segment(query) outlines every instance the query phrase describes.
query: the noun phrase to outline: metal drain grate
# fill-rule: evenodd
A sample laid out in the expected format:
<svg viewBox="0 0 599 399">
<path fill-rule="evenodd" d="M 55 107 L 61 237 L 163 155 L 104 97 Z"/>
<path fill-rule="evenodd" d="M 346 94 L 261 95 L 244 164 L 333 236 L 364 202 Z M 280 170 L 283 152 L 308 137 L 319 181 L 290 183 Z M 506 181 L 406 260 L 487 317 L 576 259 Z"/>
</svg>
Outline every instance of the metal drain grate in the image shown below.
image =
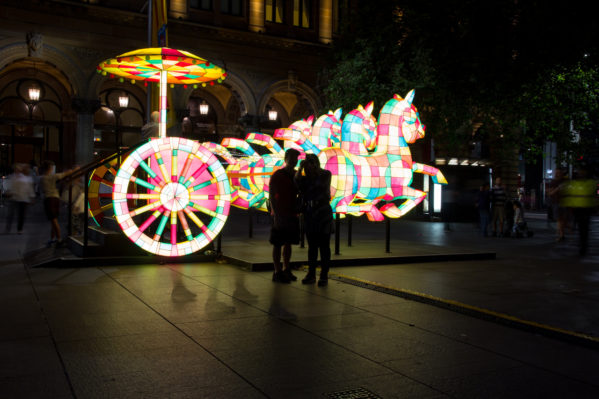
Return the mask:
<svg viewBox="0 0 599 399">
<path fill-rule="evenodd" d="M 362 387 L 358 388 L 340 391 L 325 394 L 326 397 L 332 399 L 382 399 L 381 397 L 372 392 Z"/>
</svg>

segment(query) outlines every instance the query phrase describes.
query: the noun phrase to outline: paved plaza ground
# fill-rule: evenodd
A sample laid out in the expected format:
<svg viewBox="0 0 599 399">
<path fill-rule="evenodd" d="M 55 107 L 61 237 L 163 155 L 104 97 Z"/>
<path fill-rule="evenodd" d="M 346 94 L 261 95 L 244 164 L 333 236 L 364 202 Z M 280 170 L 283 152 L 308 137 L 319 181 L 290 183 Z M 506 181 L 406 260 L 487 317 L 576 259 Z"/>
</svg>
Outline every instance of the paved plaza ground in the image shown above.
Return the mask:
<svg viewBox="0 0 599 399">
<path fill-rule="evenodd" d="M 536 234 L 530 238 L 482 238 L 471 223 L 455 223 L 451 232 L 444 232 L 442 223 L 401 219 L 391 223 L 391 255 L 454 254 L 470 252 L 494 252 L 496 259 L 343 266 L 343 256 L 385 255 L 384 224 L 372 225 L 360 219 L 353 223 L 353 245 L 347 246 L 347 223 L 342 223 L 339 261 L 328 287 L 304 286 L 298 282 L 287 285 L 272 283 L 270 271 L 255 272 L 238 265 L 208 261 L 199 263 L 124 265 L 115 261 L 95 267 L 63 268 L 31 267 L 23 263 L 24 254 L 43 248 L 49 231 L 38 204 L 30 210 L 23 235 L 0 235 L 0 354 L 0 398 L 409 398 L 532 398 L 599 398 L 599 220 L 593 220 L 590 253 L 585 257 L 578 256 L 576 234 L 569 234 L 566 242 L 555 243 L 553 227 L 541 213 L 528 213 L 529 223 Z M 247 216 L 234 212 L 223 232 L 222 248 L 224 255 L 244 254 L 269 259 L 266 221 L 256 217 L 252 239 L 248 237 Z M 307 249 L 295 248 L 294 259 L 305 259 Z M 0 228 L 4 227 L 7 208 L 0 208 Z"/>
</svg>

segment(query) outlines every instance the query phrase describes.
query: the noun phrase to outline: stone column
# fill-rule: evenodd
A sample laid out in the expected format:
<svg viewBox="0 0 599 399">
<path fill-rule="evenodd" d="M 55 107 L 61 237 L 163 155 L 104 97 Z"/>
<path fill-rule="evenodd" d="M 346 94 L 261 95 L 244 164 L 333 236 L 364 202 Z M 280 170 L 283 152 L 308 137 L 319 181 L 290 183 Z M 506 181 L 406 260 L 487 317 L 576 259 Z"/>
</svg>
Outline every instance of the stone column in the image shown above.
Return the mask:
<svg viewBox="0 0 599 399">
<path fill-rule="evenodd" d="M 87 164 L 93 160 L 94 136 L 94 113 L 99 109 L 101 105 L 99 100 L 95 99 L 73 98 L 72 103 L 72 108 L 77 112 L 76 121 L 76 126 L 75 163 L 79 165 Z"/>
<path fill-rule="evenodd" d="M 326 44 L 330 44 L 332 41 L 333 17 L 333 9 L 332 0 L 321 0 L 320 2 L 319 19 L 319 42 Z"/>
<path fill-rule="evenodd" d="M 264 22 L 265 18 L 264 5 L 264 0 L 249 0 L 249 30 L 253 32 L 263 33 L 265 30 Z"/>
</svg>

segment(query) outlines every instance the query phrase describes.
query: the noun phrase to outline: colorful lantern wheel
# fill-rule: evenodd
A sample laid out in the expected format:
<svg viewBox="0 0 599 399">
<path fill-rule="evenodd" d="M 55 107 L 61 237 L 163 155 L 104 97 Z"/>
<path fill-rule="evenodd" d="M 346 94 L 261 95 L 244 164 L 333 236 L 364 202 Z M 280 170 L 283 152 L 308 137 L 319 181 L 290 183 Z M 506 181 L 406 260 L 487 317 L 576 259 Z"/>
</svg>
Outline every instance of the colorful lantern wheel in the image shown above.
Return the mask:
<svg viewBox="0 0 599 399">
<path fill-rule="evenodd" d="M 123 231 L 136 245 L 149 252 L 164 256 L 179 256 L 189 254 L 206 247 L 219 233 L 225 224 L 230 209 L 231 193 L 229 181 L 225 171 L 216 156 L 197 142 L 177 137 L 154 139 L 136 149 L 124 160 L 115 178 L 113 190 L 113 205 L 115 216 Z"/>
<path fill-rule="evenodd" d="M 117 173 L 116 168 L 118 160 L 114 159 L 93 170 L 88 183 L 89 188 L 88 193 L 89 215 L 96 225 L 100 226 L 104 217 L 112 215 L 112 195 L 114 182 L 114 178 Z"/>
</svg>

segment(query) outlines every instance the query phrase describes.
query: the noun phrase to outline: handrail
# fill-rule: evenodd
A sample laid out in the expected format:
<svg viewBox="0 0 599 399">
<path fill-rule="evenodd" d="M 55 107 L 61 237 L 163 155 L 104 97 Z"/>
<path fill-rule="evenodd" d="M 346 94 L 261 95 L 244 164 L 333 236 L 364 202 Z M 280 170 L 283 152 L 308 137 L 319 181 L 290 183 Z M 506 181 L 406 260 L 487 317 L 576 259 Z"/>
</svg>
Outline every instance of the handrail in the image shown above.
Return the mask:
<svg viewBox="0 0 599 399">
<path fill-rule="evenodd" d="M 123 155 L 125 153 L 147 142 L 147 139 L 139 142 L 132 146 L 128 147 L 120 147 L 117 152 L 104 158 L 97 160 L 95 160 L 85 165 L 74 170 L 58 182 L 60 183 L 69 183 L 77 178 L 81 177 L 85 173 L 89 170 L 92 170 Z"/>
<path fill-rule="evenodd" d="M 93 170 L 106 163 L 120 157 L 127 152 L 147 142 L 147 138 L 130 147 L 120 147 L 118 152 L 101 159 L 93 161 L 81 167 L 74 170 L 60 180 L 58 181 L 61 183 L 69 184 L 68 231 L 70 236 L 72 233 L 72 204 L 73 200 L 72 195 L 72 182 L 76 179 L 84 175 L 84 215 L 83 236 L 84 256 L 87 251 L 89 240 L 88 236 L 89 218 L 89 186 L 87 183 Z"/>
</svg>

